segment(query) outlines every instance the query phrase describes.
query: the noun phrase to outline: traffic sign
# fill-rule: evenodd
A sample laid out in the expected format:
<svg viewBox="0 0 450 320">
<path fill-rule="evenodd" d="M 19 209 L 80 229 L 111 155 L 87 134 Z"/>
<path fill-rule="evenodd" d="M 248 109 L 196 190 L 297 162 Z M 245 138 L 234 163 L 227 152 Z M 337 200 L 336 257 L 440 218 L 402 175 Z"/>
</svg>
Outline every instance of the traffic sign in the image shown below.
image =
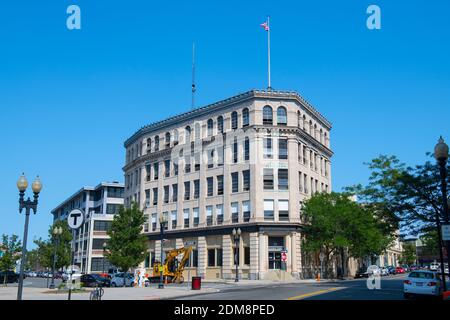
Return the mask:
<svg viewBox="0 0 450 320">
<path fill-rule="evenodd" d="M 444 224 L 446 225 L 442 225 L 441 230 L 442 228 L 442 240 L 445 241 L 450 241 L 450 225 L 448 224 Z"/>
<path fill-rule="evenodd" d="M 281 261 L 283 262 L 287 262 L 287 256 L 286 252 L 282 252 L 281 255 Z"/>
<path fill-rule="evenodd" d="M 84 221 L 84 215 L 83 211 L 79 210 L 80 209 L 76 209 L 72 211 L 69 214 L 67 219 L 69 228 L 73 229 L 71 230 L 76 230 L 80 228 L 83 225 Z"/>
</svg>

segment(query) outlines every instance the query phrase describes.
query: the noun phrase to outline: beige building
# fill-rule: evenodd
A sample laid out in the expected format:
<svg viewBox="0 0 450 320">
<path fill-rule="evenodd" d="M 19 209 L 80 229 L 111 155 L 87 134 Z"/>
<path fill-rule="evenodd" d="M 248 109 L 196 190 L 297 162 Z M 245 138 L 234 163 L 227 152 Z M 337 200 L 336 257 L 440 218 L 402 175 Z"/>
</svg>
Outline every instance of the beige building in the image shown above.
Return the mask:
<svg viewBox="0 0 450 320">
<path fill-rule="evenodd" d="M 194 241 L 194 252 L 188 268 L 192 275 L 198 275 L 208 279 L 222 278 L 226 279 L 235 278 L 235 263 L 239 264 L 239 277 L 245 279 L 265 279 L 279 276 L 282 263 L 282 252 L 287 251 L 287 276 L 300 277 L 302 270 L 301 247 L 301 202 L 315 192 L 331 192 L 331 175 L 330 122 L 296 92 L 253 90 L 210 105 L 187 112 L 142 128 L 125 142 L 126 153 L 125 176 L 125 206 L 137 201 L 148 219 L 143 230 L 149 239 L 148 256 L 143 267 L 150 268 L 155 260 L 160 260 L 161 246 L 159 224 L 159 216 L 164 212 L 169 218 L 163 248 L 165 252 L 182 247 L 188 241 Z M 233 240 L 232 230 L 241 228 L 242 236 L 237 249 Z"/>
</svg>

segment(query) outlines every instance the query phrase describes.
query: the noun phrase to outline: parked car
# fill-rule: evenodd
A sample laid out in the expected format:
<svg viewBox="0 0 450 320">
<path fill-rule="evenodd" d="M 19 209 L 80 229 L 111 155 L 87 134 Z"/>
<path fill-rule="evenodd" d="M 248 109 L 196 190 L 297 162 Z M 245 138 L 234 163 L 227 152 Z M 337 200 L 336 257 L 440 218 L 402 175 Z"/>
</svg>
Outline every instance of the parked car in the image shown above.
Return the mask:
<svg viewBox="0 0 450 320">
<path fill-rule="evenodd" d="M 110 279 L 104 278 L 97 274 L 85 274 L 87 275 L 82 275 L 80 278 L 80 282 L 86 287 L 110 287 L 111 282 Z"/>
<path fill-rule="evenodd" d="M 404 268 L 399 266 L 395 268 L 395 274 L 404 274 L 405 272 Z"/>
<path fill-rule="evenodd" d="M 121 273 L 117 273 L 112 277 L 111 282 L 111 287 L 123 287 L 124 285 L 124 277 L 125 279 L 125 286 L 128 287 L 132 287 L 134 284 L 134 276 L 132 275 L 133 274 L 120 272 Z"/>
<path fill-rule="evenodd" d="M 72 280 L 77 280 L 75 279 L 81 278 L 82 274 L 75 271 L 72 275 Z M 62 277 L 63 282 L 65 282 L 69 280 L 70 278 L 70 273 L 67 273 L 67 272 L 63 274 Z"/>
<path fill-rule="evenodd" d="M 405 273 L 409 272 L 410 271 L 410 267 L 407 265 L 402 265 L 400 266 L 404 269 Z"/>
<path fill-rule="evenodd" d="M 6 283 L 15 283 L 18 282 L 19 278 L 19 274 L 18 274 L 13 271 L 4 271 L 0 272 L 0 284 L 1 284 L 5 283 L 5 277 L 6 279 Z"/>
<path fill-rule="evenodd" d="M 389 269 L 385 267 L 382 267 L 381 270 L 381 276 L 387 276 L 391 273 L 389 273 Z"/>
<path fill-rule="evenodd" d="M 436 262 L 432 262 L 430 265 L 429 270 L 432 271 L 437 271 L 440 267 L 440 263 Z"/>
<path fill-rule="evenodd" d="M 363 267 L 362 267 L 360 268 L 359 268 L 355 275 L 355 279 L 362 278 L 368 278 L 368 276 L 367 269 Z"/>
<path fill-rule="evenodd" d="M 390 275 L 394 275 L 395 273 L 395 267 L 391 266 L 388 266 L 387 268 L 388 270 Z"/>
<path fill-rule="evenodd" d="M 442 295 L 442 282 L 440 276 L 437 272 L 425 270 L 421 270 L 417 271 L 414 271 L 409 274 L 407 279 L 404 282 L 404 297 L 407 299 L 415 295 L 423 295 L 434 296 L 438 297 Z"/>
</svg>

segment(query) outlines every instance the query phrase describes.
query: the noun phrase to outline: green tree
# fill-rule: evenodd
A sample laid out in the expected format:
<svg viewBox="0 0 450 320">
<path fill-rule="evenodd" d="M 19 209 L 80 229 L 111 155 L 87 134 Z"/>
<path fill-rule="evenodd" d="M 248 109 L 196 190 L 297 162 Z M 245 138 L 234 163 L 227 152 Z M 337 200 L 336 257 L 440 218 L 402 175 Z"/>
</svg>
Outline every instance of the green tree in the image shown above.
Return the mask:
<svg viewBox="0 0 450 320">
<path fill-rule="evenodd" d="M 414 244 L 410 243 L 404 243 L 403 246 L 403 252 L 400 258 L 400 262 L 401 264 L 412 265 L 415 263 L 417 258 L 416 253 L 416 247 Z"/>
<path fill-rule="evenodd" d="M 137 267 L 145 258 L 147 247 L 147 239 L 142 233 L 142 229 L 145 222 L 145 218 L 143 212 L 138 207 L 136 203 L 133 203 L 131 208 L 120 207 L 119 212 L 115 216 L 108 234 L 110 238 L 107 243 L 106 256 L 109 262 L 118 267 L 123 271 L 126 272 L 133 267 Z"/>
<path fill-rule="evenodd" d="M 10 236 L 3 234 L 2 237 L 2 242 L 0 246 L 0 249 L 2 252 L 0 259 L 0 271 L 8 271 L 14 269 L 18 260 L 20 259 L 20 255 L 22 251 L 22 244 L 17 235 Z M 7 278 L 5 275 L 4 280 L 4 285 L 7 286 Z"/>
<path fill-rule="evenodd" d="M 306 201 L 303 206 L 304 232 L 305 236 L 304 245 L 305 250 L 309 252 L 316 252 L 321 251 L 324 255 L 324 264 L 327 270 L 332 256 L 340 256 L 342 272 L 345 273 L 349 257 L 358 258 L 381 254 L 393 241 L 392 235 L 384 230 L 384 225 L 377 220 L 375 214 L 370 207 L 365 207 L 350 199 L 349 194 L 343 193 L 317 193 Z"/>
</svg>

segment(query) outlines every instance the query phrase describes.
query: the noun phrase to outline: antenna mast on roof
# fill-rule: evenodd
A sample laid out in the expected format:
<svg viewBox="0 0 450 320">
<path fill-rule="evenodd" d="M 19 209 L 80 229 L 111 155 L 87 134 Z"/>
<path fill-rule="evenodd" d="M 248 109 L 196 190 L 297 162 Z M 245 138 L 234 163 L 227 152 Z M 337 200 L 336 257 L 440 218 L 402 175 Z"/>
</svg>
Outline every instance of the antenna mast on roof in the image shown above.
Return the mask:
<svg viewBox="0 0 450 320">
<path fill-rule="evenodd" d="M 192 103 L 191 108 L 194 109 L 195 109 L 195 95 L 196 91 L 195 76 L 195 44 L 193 41 L 192 50 Z"/>
</svg>

